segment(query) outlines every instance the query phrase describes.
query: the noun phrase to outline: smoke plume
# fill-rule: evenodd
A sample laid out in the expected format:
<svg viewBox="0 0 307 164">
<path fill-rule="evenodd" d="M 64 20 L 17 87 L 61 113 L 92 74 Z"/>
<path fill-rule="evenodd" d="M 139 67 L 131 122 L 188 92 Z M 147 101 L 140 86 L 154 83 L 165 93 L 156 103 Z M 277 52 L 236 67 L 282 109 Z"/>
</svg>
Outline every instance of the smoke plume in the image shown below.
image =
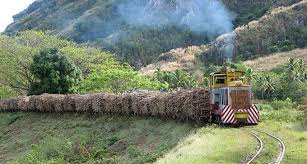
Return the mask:
<svg viewBox="0 0 307 164">
<path fill-rule="evenodd" d="M 214 45 L 223 55 L 224 59 L 228 60 L 232 60 L 234 47 L 234 41 L 236 36 L 235 32 L 231 32 L 229 33 L 228 33 L 221 35 L 215 40 Z"/>
<path fill-rule="evenodd" d="M 118 10 L 121 15 L 126 21 L 128 23 L 135 26 L 166 26 L 173 25 L 178 27 L 187 28 L 192 31 L 200 33 L 205 34 L 212 39 L 222 34 L 230 32 L 233 30 L 232 17 L 230 13 L 223 4 L 220 0 L 131 0 L 122 2 L 118 7 Z"/>
</svg>

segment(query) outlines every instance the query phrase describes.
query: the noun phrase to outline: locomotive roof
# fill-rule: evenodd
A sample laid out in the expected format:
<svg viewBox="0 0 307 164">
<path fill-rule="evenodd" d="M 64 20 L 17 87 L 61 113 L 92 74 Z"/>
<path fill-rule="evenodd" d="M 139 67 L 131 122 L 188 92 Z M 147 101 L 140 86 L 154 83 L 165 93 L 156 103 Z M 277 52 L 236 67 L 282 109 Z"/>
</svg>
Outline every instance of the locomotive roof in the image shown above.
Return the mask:
<svg viewBox="0 0 307 164">
<path fill-rule="evenodd" d="M 234 70 L 236 71 L 224 71 L 214 72 L 210 74 L 211 76 L 214 75 L 221 75 L 222 76 L 226 75 L 226 72 L 232 72 L 245 73 L 244 71 Z"/>
</svg>

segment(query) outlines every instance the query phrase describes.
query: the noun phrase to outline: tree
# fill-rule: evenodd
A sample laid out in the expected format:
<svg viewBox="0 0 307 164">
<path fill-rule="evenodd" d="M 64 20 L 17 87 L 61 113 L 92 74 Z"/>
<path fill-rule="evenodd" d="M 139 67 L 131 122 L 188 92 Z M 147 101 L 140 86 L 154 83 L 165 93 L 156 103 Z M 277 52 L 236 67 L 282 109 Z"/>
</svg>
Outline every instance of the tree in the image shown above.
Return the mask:
<svg viewBox="0 0 307 164">
<path fill-rule="evenodd" d="M 261 92 L 262 99 L 267 98 L 271 98 L 273 93 L 275 90 L 275 84 L 273 80 L 270 76 L 266 76 L 264 77 L 259 77 L 257 80 L 257 82 L 259 86 L 259 88 Z"/>
<path fill-rule="evenodd" d="M 121 93 L 137 89 L 154 90 L 158 90 L 166 88 L 166 86 L 162 83 L 161 83 L 157 80 L 152 80 L 146 77 L 142 76 L 136 71 L 135 71 L 129 66 L 119 66 L 113 67 L 115 66 L 111 67 L 101 67 L 96 69 L 91 73 L 89 75 L 86 79 L 81 82 L 79 89 L 82 92 L 104 92 Z"/>
<path fill-rule="evenodd" d="M 159 68 L 155 73 L 156 79 L 162 83 L 166 83 L 169 87 L 170 89 L 174 89 L 182 87 L 183 88 L 192 88 L 197 86 L 196 80 L 193 77 L 193 76 L 186 72 L 182 70 L 176 70 L 175 72 L 171 72 L 161 71 Z"/>
<path fill-rule="evenodd" d="M 254 73 L 252 69 L 250 68 L 249 67 L 246 71 L 246 77 L 249 83 L 250 82 L 251 82 L 254 77 Z"/>
<path fill-rule="evenodd" d="M 33 62 L 30 67 L 31 72 L 34 76 L 34 80 L 31 84 L 28 94 L 35 95 L 44 93 L 61 94 L 73 92 L 73 88 L 78 84 L 81 79 L 81 72 L 79 68 L 75 66 L 75 65 L 71 60 L 56 49 L 45 49 L 41 51 L 40 50 L 39 54 L 33 57 Z"/>
</svg>

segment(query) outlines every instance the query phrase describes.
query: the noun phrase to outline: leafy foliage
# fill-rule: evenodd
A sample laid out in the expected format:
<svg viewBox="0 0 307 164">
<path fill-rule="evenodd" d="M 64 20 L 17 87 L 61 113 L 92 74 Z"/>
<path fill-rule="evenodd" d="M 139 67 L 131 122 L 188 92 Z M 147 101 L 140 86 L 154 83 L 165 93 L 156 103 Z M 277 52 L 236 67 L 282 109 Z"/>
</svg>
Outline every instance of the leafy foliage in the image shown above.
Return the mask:
<svg viewBox="0 0 307 164">
<path fill-rule="evenodd" d="M 1 86 L 0 84 L 0 99 L 2 98 L 6 98 L 18 96 L 18 93 L 10 88 L 11 87 L 5 86 Z"/>
<path fill-rule="evenodd" d="M 260 73 L 256 74 L 252 81 L 254 92 L 256 97 L 264 99 L 285 99 L 289 97 L 293 100 L 298 101 L 302 101 L 306 97 L 307 89 L 307 77 L 306 79 L 307 66 L 302 59 L 290 59 L 288 63 L 273 69 L 273 72 L 268 72 Z"/>
<path fill-rule="evenodd" d="M 30 71 L 30 66 L 33 61 L 33 56 L 43 49 L 48 48 L 60 48 L 67 46 L 73 46 L 73 43 L 67 41 L 59 38 L 55 36 L 44 34 L 46 33 L 40 32 L 27 31 L 21 33 L 15 37 L 9 37 L 4 35 L 0 35 L 0 78 L 0 84 L 11 90 L 20 94 L 24 94 L 28 90 L 30 85 L 33 80 L 33 77 Z"/>
<path fill-rule="evenodd" d="M 101 91 L 112 92 L 121 92 L 136 89 L 143 89 L 154 90 L 167 87 L 156 80 L 154 80 L 141 76 L 130 67 L 122 64 L 117 61 L 112 54 L 98 49 L 77 44 L 53 35 L 38 31 L 26 31 L 20 33 L 14 37 L 9 37 L 4 35 L 0 35 L 0 85 L 0 96 L 5 97 L 26 94 L 34 80 L 30 67 L 33 63 L 33 57 L 40 52 L 46 49 L 58 49 L 58 53 L 62 54 L 71 60 L 82 72 L 84 79 L 75 89 L 80 89 L 81 93 Z"/>
<path fill-rule="evenodd" d="M 158 58 L 161 53 L 166 52 L 174 48 L 183 47 L 190 45 L 198 45 L 208 42 L 209 40 L 205 35 L 201 34 L 194 33 L 188 30 L 181 29 L 177 27 L 173 26 L 168 26 L 166 27 L 148 27 L 131 29 L 131 31 L 127 35 L 129 36 L 123 36 L 118 40 L 114 43 L 110 43 L 105 41 L 96 41 L 95 45 L 101 46 L 106 48 L 112 52 L 117 55 L 120 60 L 128 63 L 137 68 L 150 64 Z"/>
<path fill-rule="evenodd" d="M 191 74 L 188 73 L 182 70 L 176 70 L 175 72 L 171 72 L 161 71 L 158 69 L 155 73 L 156 79 L 162 83 L 163 83 L 167 84 L 169 89 L 183 88 L 187 89 L 188 88 L 192 88 L 197 86 L 197 82 L 196 81 Z"/>
<path fill-rule="evenodd" d="M 42 143 L 33 145 L 31 151 L 27 155 L 20 159 L 15 162 L 18 163 L 23 164 L 42 163 L 46 163 L 50 164 L 63 163 L 69 162 L 70 163 L 82 163 L 86 162 L 91 163 L 116 163 L 116 158 L 114 154 L 113 154 L 105 148 L 93 147 L 95 148 L 90 148 L 90 143 L 88 143 L 88 140 L 81 138 L 81 142 L 72 142 L 67 139 L 52 137 L 47 137 L 49 138 Z"/>
<path fill-rule="evenodd" d="M 291 99 L 288 98 L 284 100 L 275 100 L 271 102 L 263 104 L 259 104 L 258 106 L 261 111 L 261 116 L 262 120 L 267 121 L 289 122 L 296 122 L 304 120 L 302 113 L 303 112 L 296 109 L 297 105 L 296 103 L 291 100 Z"/>
<path fill-rule="evenodd" d="M 130 67 L 128 66 L 118 66 L 116 67 L 105 67 L 97 69 L 96 69 L 83 81 L 82 82 L 79 88 L 80 92 L 107 92 L 122 93 L 126 91 L 137 90 L 137 89 L 156 90 L 162 89 L 168 87 L 156 80 L 152 80 L 146 77 L 144 77 L 140 75 Z"/>
<path fill-rule="evenodd" d="M 223 0 L 224 4 L 232 11 L 235 12 L 236 16 L 233 23 L 236 27 L 239 26 L 245 25 L 254 20 L 256 20 L 261 17 L 268 12 L 273 8 L 280 6 L 290 6 L 295 3 L 299 2 L 301 0 L 278 0 L 280 1 L 274 0 L 265 0 L 267 1 L 259 0 L 239 0 L 235 1 L 231 0 Z"/>
<path fill-rule="evenodd" d="M 44 93 L 51 93 L 56 94 L 54 93 L 60 94 L 69 93 L 73 92 L 73 87 L 77 86 L 81 78 L 81 72 L 79 68 L 75 66 L 75 65 L 69 58 L 65 56 L 56 49 L 44 49 L 37 55 L 33 56 L 33 62 L 30 67 L 31 72 L 34 77 L 34 81 L 30 84 L 29 95 L 38 95 Z"/>
</svg>

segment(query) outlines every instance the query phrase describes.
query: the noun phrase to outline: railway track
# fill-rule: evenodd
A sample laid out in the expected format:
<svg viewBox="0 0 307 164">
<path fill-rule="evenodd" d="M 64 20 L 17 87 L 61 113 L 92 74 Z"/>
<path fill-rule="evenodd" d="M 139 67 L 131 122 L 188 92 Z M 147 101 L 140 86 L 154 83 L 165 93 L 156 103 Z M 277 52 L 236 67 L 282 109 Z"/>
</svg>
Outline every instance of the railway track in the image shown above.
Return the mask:
<svg viewBox="0 0 307 164">
<path fill-rule="evenodd" d="M 264 143 L 259 136 L 255 132 L 261 133 L 266 135 L 278 142 L 280 147 L 279 149 L 279 153 L 277 158 L 275 159 L 274 164 L 280 164 L 284 157 L 286 148 L 285 145 L 282 140 L 274 135 L 271 134 L 260 130 L 254 130 L 250 131 L 250 134 L 257 139 L 258 144 L 258 148 L 256 153 L 250 160 L 246 162 L 246 164 L 250 164 L 254 162 L 257 158 L 261 156 L 261 154 L 263 151 Z"/>
</svg>

